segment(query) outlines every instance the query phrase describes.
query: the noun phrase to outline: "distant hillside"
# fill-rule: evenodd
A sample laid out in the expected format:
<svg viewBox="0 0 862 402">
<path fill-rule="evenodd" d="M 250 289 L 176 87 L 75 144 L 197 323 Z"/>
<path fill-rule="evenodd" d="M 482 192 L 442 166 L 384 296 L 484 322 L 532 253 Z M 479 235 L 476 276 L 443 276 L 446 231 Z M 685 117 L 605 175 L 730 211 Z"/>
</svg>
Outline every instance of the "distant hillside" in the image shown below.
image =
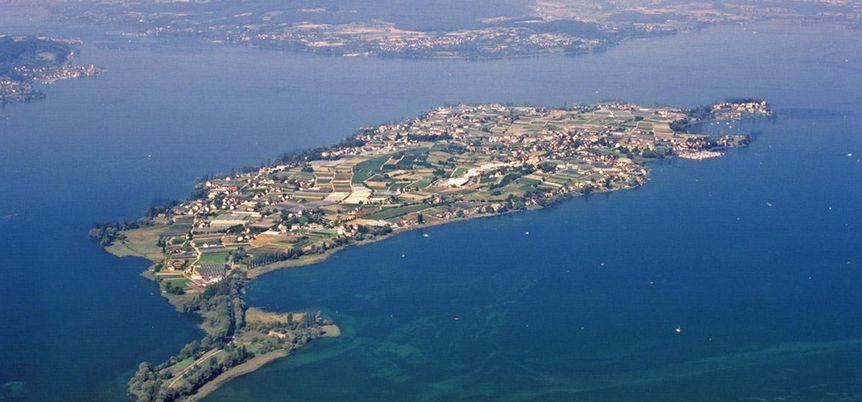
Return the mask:
<svg viewBox="0 0 862 402">
<path fill-rule="evenodd" d="M 32 71 L 38 69 L 60 67 L 66 63 L 71 55 L 72 50 L 68 44 L 49 39 L 29 37 L 14 37 L 3 35 L 0 39 L 0 77 L 16 80 L 22 80 L 28 78 L 22 75 L 22 71 Z"/>
<path fill-rule="evenodd" d="M 95 76 L 101 73 L 102 69 L 93 65 L 75 65 L 73 62 L 76 46 L 82 43 L 78 40 L 60 39 L 32 36 L 12 36 L 0 34 L 0 105 L 4 106 L 8 103 L 27 102 L 43 99 L 45 95 L 34 87 L 33 83 L 48 84 L 61 80 Z"/>
</svg>

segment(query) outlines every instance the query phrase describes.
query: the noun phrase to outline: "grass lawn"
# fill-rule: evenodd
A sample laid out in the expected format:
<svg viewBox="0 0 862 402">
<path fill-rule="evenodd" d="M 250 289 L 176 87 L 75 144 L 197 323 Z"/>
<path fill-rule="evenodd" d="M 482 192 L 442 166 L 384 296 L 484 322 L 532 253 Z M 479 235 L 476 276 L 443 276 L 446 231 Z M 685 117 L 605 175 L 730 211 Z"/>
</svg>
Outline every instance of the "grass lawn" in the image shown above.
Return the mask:
<svg viewBox="0 0 862 402">
<path fill-rule="evenodd" d="M 125 240 L 116 242 L 111 246 L 107 248 L 108 252 L 121 257 L 126 256 L 141 256 L 152 261 L 160 261 L 164 256 L 162 250 L 157 244 L 159 238 L 170 228 L 166 225 L 160 224 L 152 226 L 126 231 L 123 233 L 127 236 Z"/>
<path fill-rule="evenodd" d="M 168 370 L 174 373 L 177 373 L 183 370 L 188 367 L 193 363 L 195 359 L 190 357 L 183 360 L 170 367 Z"/>
</svg>

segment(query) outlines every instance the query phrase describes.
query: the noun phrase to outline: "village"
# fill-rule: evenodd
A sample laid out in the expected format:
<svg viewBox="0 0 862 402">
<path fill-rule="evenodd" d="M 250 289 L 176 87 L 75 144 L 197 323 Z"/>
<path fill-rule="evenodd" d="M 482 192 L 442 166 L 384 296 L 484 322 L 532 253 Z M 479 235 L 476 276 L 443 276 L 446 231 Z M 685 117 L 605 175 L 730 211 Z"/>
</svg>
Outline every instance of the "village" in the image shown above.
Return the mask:
<svg viewBox="0 0 862 402">
<path fill-rule="evenodd" d="M 152 248 L 154 272 L 166 294 L 194 294 L 223 279 L 232 270 L 241 270 L 251 277 L 279 268 L 313 262 L 344 246 L 415 228 L 469 218 L 541 207 L 563 197 L 638 187 L 646 182 L 649 171 L 647 161 L 674 156 L 695 159 L 720 156 L 723 149 L 747 145 L 748 135 L 705 136 L 672 129 L 707 119 L 732 119 L 769 115 L 769 104 L 759 100 L 739 100 L 698 109 L 698 113 L 670 107 L 647 108 L 620 102 L 567 108 L 546 108 L 492 104 L 442 107 L 411 120 L 364 129 L 337 146 L 287 156 L 283 162 L 240 173 L 202 180 L 193 199 L 160 211 L 143 228 L 128 231 L 109 247 Z"/>
<path fill-rule="evenodd" d="M 33 37 L 19 36 L 12 36 L 0 34 L 0 104 L 34 101 L 44 99 L 46 95 L 32 85 L 37 82 L 41 84 L 52 84 L 58 81 L 86 77 L 93 77 L 102 73 L 103 69 L 94 65 L 78 65 L 74 63 L 77 56 L 76 48 L 82 45 L 81 40 L 38 36 Z"/>
</svg>

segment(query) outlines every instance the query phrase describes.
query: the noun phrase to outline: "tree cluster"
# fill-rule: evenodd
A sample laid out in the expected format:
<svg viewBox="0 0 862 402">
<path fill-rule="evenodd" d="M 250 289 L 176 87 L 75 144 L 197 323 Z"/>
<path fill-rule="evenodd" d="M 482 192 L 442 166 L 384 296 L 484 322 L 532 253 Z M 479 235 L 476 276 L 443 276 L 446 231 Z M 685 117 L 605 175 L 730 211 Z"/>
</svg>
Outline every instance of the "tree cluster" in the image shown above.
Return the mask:
<svg viewBox="0 0 862 402">
<path fill-rule="evenodd" d="M 126 237 L 122 233 L 122 231 L 140 228 L 147 226 L 151 223 L 145 219 L 140 219 L 135 221 L 122 221 L 96 224 L 88 233 L 90 238 L 99 242 L 101 246 L 106 247 L 111 245 L 117 240 L 122 240 Z"/>
</svg>

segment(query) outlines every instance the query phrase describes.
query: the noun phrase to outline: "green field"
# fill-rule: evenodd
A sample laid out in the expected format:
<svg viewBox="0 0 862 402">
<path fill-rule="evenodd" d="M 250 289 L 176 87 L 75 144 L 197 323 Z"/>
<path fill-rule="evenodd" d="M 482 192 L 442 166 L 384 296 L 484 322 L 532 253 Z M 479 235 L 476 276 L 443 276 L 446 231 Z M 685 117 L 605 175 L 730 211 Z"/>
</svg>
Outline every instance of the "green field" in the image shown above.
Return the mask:
<svg viewBox="0 0 862 402">
<path fill-rule="evenodd" d="M 160 261 L 164 258 L 162 249 L 158 244 L 158 239 L 166 233 L 168 225 L 157 224 L 152 226 L 125 231 L 126 239 L 116 242 L 107 248 L 109 252 L 120 257 L 133 255 L 143 257 L 153 261 Z"/>
<path fill-rule="evenodd" d="M 217 253 L 202 253 L 200 258 L 198 262 L 200 264 L 217 264 L 226 262 L 228 257 L 228 253 L 224 252 Z"/>
<path fill-rule="evenodd" d="M 392 154 L 387 154 L 375 157 L 362 162 L 354 166 L 354 174 L 352 178 L 352 183 L 357 184 L 361 183 L 373 176 L 375 173 L 380 171 L 382 164 L 388 160 Z"/>
<path fill-rule="evenodd" d="M 412 187 L 417 187 L 415 188 L 423 189 L 429 186 L 433 183 L 433 178 L 424 178 L 422 179 L 417 181 L 411 184 Z"/>
<path fill-rule="evenodd" d="M 429 205 L 425 204 L 417 204 L 415 205 L 410 205 L 402 207 L 392 208 L 386 209 L 376 213 L 368 215 L 367 218 L 372 219 L 380 219 L 382 220 L 394 218 L 413 212 L 420 211 L 429 208 Z"/>
<path fill-rule="evenodd" d="M 181 287 L 184 288 L 187 286 L 188 281 L 189 280 L 184 277 L 179 277 L 177 278 L 166 279 L 162 281 L 162 282 L 168 285 Z"/>
</svg>

